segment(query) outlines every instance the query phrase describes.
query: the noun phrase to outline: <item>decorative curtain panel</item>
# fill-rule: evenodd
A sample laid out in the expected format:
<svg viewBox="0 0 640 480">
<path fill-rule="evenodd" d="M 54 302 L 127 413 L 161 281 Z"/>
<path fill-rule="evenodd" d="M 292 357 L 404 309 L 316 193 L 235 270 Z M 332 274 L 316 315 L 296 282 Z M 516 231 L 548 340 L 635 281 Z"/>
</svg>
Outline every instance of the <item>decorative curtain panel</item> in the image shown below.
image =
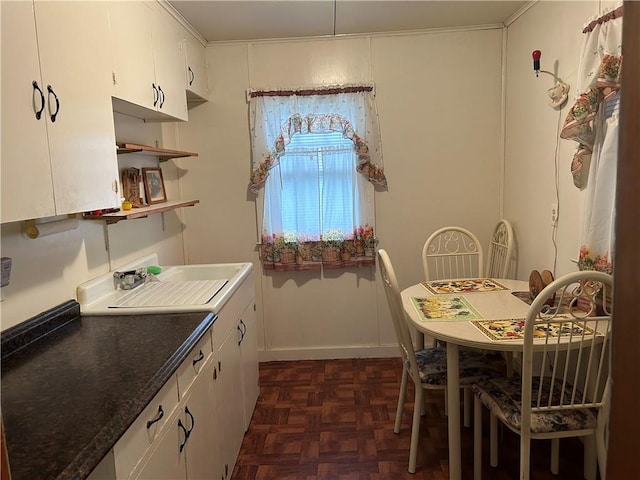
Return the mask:
<svg viewBox="0 0 640 480">
<path fill-rule="evenodd" d="M 586 190 L 582 237 L 579 255 L 579 269 L 584 270 L 597 270 L 611 273 L 613 268 L 614 227 L 618 131 L 618 108 L 620 96 L 620 81 L 622 70 L 622 20 L 620 7 L 590 24 L 585 31 L 579 68 L 577 89 L 580 93 L 569 111 L 561 132 L 561 138 L 575 140 L 578 144 L 571 166 L 574 183 L 578 188 Z"/>
<path fill-rule="evenodd" d="M 312 95 L 278 95 L 250 96 L 250 121 L 253 166 L 250 182 L 250 189 L 263 198 L 260 254 L 264 269 L 305 270 L 375 264 L 375 220 L 373 195 L 375 186 L 387 188 L 383 169 L 378 120 L 372 92 L 326 93 L 320 91 Z"/>
</svg>

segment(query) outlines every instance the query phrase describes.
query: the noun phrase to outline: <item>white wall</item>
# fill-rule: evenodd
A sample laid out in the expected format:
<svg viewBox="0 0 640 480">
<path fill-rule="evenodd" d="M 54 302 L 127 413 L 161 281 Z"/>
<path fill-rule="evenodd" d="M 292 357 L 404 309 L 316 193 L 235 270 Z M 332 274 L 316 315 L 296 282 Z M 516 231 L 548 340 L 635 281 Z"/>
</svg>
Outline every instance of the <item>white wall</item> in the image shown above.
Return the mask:
<svg viewBox="0 0 640 480">
<path fill-rule="evenodd" d="M 188 145 L 202 154 L 196 162 L 181 161 L 179 166 L 187 171 L 180 181 L 184 197 L 200 198 L 203 208 L 185 210 L 187 257 L 189 263 L 253 260 L 257 270 L 257 298 L 263 359 L 389 354 L 396 354 L 396 343 L 383 291 L 374 268 L 309 273 L 261 272 L 256 253 L 256 213 L 253 198 L 247 191 L 251 160 L 248 130 L 248 109 L 245 92 L 249 88 L 290 87 L 345 83 L 375 82 L 381 129 L 385 168 L 390 190 L 376 194 L 377 228 L 381 248 L 388 249 L 403 288 L 422 279 L 421 252 L 423 242 L 432 231 L 447 224 L 459 224 L 474 230 L 485 244 L 499 216 L 501 168 L 500 134 L 502 33 L 500 29 L 456 32 L 211 45 L 207 49 L 211 101 L 190 111 L 190 123 L 177 126 L 180 146 Z"/>
<path fill-rule="evenodd" d="M 584 194 L 573 185 L 570 167 L 576 142 L 558 139 L 559 130 L 572 104 L 572 99 L 580 93 L 575 88 L 584 25 L 604 9 L 614 6 L 615 2 L 587 2 L 539 1 L 508 27 L 507 62 L 505 177 L 504 211 L 506 217 L 512 221 L 517 235 L 519 255 L 518 278 L 527 279 L 531 270 L 553 269 L 556 260 L 556 277 L 578 269 L 569 259 L 578 259 Z M 571 85 L 568 103 L 559 112 L 548 106 L 547 89 L 553 87 L 553 77 L 542 74 L 538 77 L 533 74 L 531 52 L 537 49 L 542 51 L 541 68 L 552 72 L 557 61 L 557 75 Z M 552 240 L 551 203 L 559 203 L 559 218 L 556 237 L 557 253 Z M 558 146 L 557 163 L 557 196 L 556 191 L 556 145 Z"/>
</svg>

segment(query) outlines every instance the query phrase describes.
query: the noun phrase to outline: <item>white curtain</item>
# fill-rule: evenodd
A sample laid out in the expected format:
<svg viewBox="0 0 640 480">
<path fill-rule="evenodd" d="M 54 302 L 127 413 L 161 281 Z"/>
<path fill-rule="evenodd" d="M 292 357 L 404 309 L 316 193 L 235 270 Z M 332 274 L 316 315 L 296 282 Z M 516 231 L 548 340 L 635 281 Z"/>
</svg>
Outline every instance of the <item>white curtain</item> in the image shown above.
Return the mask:
<svg viewBox="0 0 640 480">
<path fill-rule="evenodd" d="M 312 243 L 320 249 L 337 246 L 342 250 L 355 250 L 357 240 L 374 239 L 374 184 L 386 188 L 386 178 L 383 171 L 379 128 L 373 92 L 361 91 L 352 93 L 323 93 L 308 95 L 276 95 L 254 96 L 250 97 L 250 120 L 253 168 L 249 187 L 263 199 L 262 223 L 260 227 L 263 247 L 263 264 L 267 255 L 282 249 L 283 242 L 289 247 L 302 251 L 302 245 Z"/>
<path fill-rule="evenodd" d="M 619 9 L 601 17 L 602 23 L 591 22 L 592 30 L 585 33 L 579 67 L 577 89 L 580 94 L 569 112 L 561 134 L 563 138 L 575 140 L 579 143 L 572 164 L 575 185 L 585 190 L 585 203 L 579 263 L 580 270 L 598 270 L 611 273 L 613 268 L 616 177 L 618 145 L 618 108 L 620 97 L 620 79 L 622 71 L 622 17 Z"/>
</svg>

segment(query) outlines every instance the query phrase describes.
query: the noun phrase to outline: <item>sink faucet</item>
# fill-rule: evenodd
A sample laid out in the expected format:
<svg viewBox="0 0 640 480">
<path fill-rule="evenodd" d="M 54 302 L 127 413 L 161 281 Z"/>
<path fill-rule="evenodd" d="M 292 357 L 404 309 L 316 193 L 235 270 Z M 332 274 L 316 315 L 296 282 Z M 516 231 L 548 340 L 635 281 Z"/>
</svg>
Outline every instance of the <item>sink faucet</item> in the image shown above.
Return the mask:
<svg viewBox="0 0 640 480">
<path fill-rule="evenodd" d="M 139 268 L 139 269 L 121 272 L 116 271 L 113 275 L 114 281 L 114 288 L 117 290 L 129 290 L 137 287 L 145 283 L 146 277 L 146 268 Z"/>
</svg>

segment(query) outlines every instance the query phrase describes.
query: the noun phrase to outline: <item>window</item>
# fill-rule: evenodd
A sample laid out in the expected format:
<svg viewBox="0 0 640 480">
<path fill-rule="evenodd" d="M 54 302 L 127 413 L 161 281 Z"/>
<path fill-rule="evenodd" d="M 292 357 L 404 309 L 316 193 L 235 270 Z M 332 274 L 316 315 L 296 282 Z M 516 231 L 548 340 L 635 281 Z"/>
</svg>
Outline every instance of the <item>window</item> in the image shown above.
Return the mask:
<svg viewBox="0 0 640 480">
<path fill-rule="evenodd" d="M 263 194 L 262 237 L 261 255 L 265 268 L 296 270 L 319 268 L 331 264 L 332 268 L 373 262 L 374 224 L 373 183 L 387 185 L 381 165 L 372 162 L 368 143 L 355 131 L 354 120 L 368 134 L 374 129 L 366 127 L 366 111 L 372 112 L 369 100 L 361 94 L 259 97 L 251 100 L 251 126 L 254 170 L 251 179 L 252 190 Z"/>
<path fill-rule="evenodd" d="M 285 154 L 280 159 L 280 178 L 274 178 L 275 183 L 281 182 L 282 198 L 282 229 L 284 233 L 302 233 L 307 232 L 318 236 L 327 231 L 352 232 L 359 223 L 357 204 L 358 189 L 356 188 L 355 153 L 351 141 L 335 133 L 298 135 L 293 136 Z"/>
</svg>

